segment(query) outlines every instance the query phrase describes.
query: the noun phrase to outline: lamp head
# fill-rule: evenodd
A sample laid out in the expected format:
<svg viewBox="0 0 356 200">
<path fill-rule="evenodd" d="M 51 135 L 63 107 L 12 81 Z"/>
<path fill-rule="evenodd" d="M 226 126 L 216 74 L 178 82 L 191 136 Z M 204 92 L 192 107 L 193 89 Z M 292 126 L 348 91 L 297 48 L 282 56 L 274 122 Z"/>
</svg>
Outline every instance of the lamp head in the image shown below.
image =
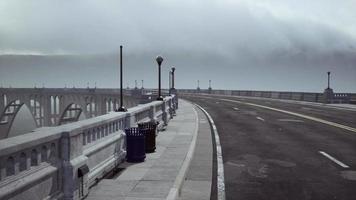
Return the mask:
<svg viewBox="0 0 356 200">
<path fill-rule="evenodd" d="M 157 56 L 156 60 L 159 66 L 160 66 L 164 59 L 160 56 Z"/>
</svg>

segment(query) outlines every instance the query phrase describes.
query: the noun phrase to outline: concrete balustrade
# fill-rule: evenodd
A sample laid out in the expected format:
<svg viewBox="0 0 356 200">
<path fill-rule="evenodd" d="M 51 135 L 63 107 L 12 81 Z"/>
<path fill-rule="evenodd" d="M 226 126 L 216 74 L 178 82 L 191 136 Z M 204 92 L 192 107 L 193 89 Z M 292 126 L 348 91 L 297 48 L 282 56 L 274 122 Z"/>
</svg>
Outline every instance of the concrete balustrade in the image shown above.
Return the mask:
<svg viewBox="0 0 356 200">
<path fill-rule="evenodd" d="M 149 103 L 136 106 L 128 109 L 128 112 L 111 112 L 107 114 L 80 121 L 62 125 L 55 127 L 47 127 L 39 128 L 32 132 L 18 136 L 0 140 L 0 199 L 63 199 L 68 200 L 84 198 L 88 193 L 89 187 L 93 185 L 116 167 L 125 159 L 126 151 L 126 146 L 124 129 L 129 127 L 136 126 L 138 122 L 154 121 L 156 120 L 163 126 L 168 123 L 171 116 L 171 109 L 173 113 L 176 108 L 177 96 L 172 96 L 164 98 L 164 101 L 156 101 Z"/>
<path fill-rule="evenodd" d="M 324 103 L 351 103 L 356 104 L 356 94 L 348 93 L 333 93 L 331 97 L 329 97 L 323 93 L 316 93 L 294 92 L 288 92 L 266 91 L 257 91 L 235 90 L 205 90 L 201 89 L 198 91 L 195 89 L 181 89 L 177 91 L 182 94 L 187 93 L 192 94 L 190 93 L 213 94 L 220 95 L 239 96 L 258 97 L 278 99 L 294 100 L 303 101 L 315 102 Z"/>
</svg>

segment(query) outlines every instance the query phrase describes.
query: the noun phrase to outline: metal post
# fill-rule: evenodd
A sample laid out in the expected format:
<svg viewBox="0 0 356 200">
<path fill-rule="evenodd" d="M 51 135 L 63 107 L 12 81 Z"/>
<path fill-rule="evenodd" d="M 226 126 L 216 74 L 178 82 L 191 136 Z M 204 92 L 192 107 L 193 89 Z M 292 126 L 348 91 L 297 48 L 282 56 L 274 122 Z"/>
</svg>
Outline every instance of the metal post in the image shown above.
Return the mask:
<svg viewBox="0 0 356 200">
<path fill-rule="evenodd" d="M 135 89 L 137 89 L 137 80 L 135 80 Z"/>
<path fill-rule="evenodd" d="M 124 47 L 120 46 L 120 107 L 115 111 L 120 112 L 126 112 L 127 110 L 123 105 L 123 75 L 122 60 L 122 48 Z"/>
<path fill-rule="evenodd" d="M 172 67 L 172 89 L 176 88 L 175 87 L 174 80 L 175 82 L 174 72 L 175 74 L 175 67 Z"/>
<path fill-rule="evenodd" d="M 173 88 L 172 87 L 172 71 L 169 71 L 169 89 Z"/>
<path fill-rule="evenodd" d="M 142 87 L 140 88 L 144 89 L 144 80 L 141 80 L 142 84 Z"/>
<path fill-rule="evenodd" d="M 169 85 L 168 89 L 169 91 L 169 95 L 171 95 L 171 88 L 172 90 L 171 79 L 172 73 L 173 72 L 169 71 Z"/>
<path fill-rule="evenodd" d="M 330 89 L 330 72 L 327 72 L 328 76 L 328 87 L 326 88 Z"/>
<path fill-rule="evenodd" d="M 163 97 L 161 95 L 161 65 L 163 61 L 163 58 L 161 56 L 157 56 L 156 60 L 158 64 L 159 69 L 158 72 L 158 95 L 157 100 L 158 100 L 162 101 L 163 99 Z"/>
</svg>

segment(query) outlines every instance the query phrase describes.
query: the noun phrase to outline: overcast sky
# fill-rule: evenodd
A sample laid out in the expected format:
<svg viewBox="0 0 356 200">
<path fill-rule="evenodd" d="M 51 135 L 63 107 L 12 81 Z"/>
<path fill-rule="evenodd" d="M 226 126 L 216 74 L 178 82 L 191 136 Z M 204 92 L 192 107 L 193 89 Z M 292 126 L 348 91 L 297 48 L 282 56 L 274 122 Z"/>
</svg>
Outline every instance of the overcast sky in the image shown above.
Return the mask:
<svg viewBox="0 0 356 200">
<path fill-rule="evenodd" d="M 120 44 L 124 46 L 125 82 L 132 86 L 135 79 L 139 80 L 144 79 L 146 87 L 155 87 L 157 83 L 157 68 L 153 58 L 160 53 L 165 59 L 163 64 L 164 84 L 167 84 L 168 70 L 173 64 L 177 68 L 177 88 L 195 88 L 197 79 L 201 80 L 201 87 L 208 87 L 208 79 L 212 80 L 213 88 L 267 90 L 306 91 L 322 91 L 326 86 L 326 71 L 332 71 L 332 86 L 336 92 L 356 92 L 356 0 L 315 0 L 311 1 L 293 0 L 126 0 L 0 0 L 0 84 L 6 86 L 21 87 L 45 84 L 48 87 L 61 87 L 66 84 L 85 88 L 88 81 L 92 87 L 96 81 L 99 87 L 118 87 L 118 52 Z"/>
</svg>

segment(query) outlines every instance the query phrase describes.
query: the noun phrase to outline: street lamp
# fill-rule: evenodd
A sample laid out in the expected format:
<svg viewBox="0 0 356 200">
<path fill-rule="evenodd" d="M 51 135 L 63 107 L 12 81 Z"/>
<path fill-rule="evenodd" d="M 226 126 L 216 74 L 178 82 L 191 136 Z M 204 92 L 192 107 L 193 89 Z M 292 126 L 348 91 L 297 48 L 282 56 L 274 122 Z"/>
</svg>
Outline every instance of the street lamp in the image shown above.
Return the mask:
<svg viewBox="0 0 356 200">
<path fill-rule="evenodd" d="M 174 82 L 175 78 L 174 75 L 175 71 L 175 67 L 173 67 L 171 68 L 172 74 L 172 89 L 175 89 L 175 85 Z"/>
<path fill-rule="evenodd" d="M 330 76 L 331 72 L 329 72 L 331 71 L 327 72 L 328 76 L 328 85 L 327 89 L 330 89 Z"/>
<path fill-rule="evenodd" d="M 169 93 L 169 97 L 171 95 L 172 83 L 172 71 L 169 71 L 169 88 L 168 86 Z"/>
<path fill-rule="evenodd" d="M 123 46 L 120 46 L 120 107 L 115 111 L 118 112 L 127 112 L 127 110 L 123 105 L 123 76 L 122 61 L 122 50 Z"/>
<path fill-rule="evenodd" d="M 158 78 L 158 95 L 157 100 L 162 101 L 163 99 L 163 97 L 161 95 L 161 65 L 164 59 L 160 56 L 157 56 L 156 60 L 158 64 L 159 71 L 158 76 L 159 80 Z"/>
</svg>

